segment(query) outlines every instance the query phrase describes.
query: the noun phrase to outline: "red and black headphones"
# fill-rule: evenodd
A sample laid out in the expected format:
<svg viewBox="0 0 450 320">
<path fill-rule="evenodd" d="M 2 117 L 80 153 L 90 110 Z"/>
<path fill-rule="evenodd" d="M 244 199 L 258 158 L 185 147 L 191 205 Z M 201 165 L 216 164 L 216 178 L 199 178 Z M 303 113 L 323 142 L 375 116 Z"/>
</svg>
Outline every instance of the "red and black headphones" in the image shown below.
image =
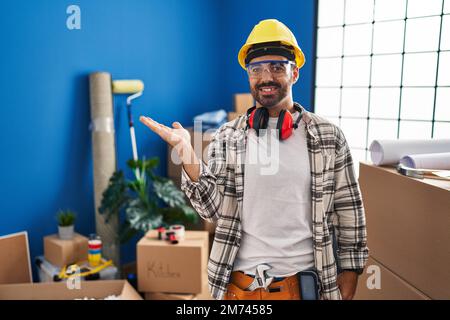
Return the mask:
<svg viewBox="0 0 450 320">
<path fill-rule="evenodd" d="M 294 123 L 292 115 L 288 110 L 282 110 L 279 114 L 276 128 L 278 131 L 278 138 L 281 140 L 285 140 L 291 136 L 294 129 L 297 129 L 302 116 L 302 109 L 299 105 L 295 103 L 294 105 L 294 109 L 299 112 L 299 115 Z M 259 135 L 259 131 L 263 129 L 267 129 L 268 122 L 269 118 L 269 112 L 266 107 L 262 107 L 256 108 L 256 105 L 247 110 L 247 128 L 252 128 L 256 130 L 257 137 Z"/>
</svg>

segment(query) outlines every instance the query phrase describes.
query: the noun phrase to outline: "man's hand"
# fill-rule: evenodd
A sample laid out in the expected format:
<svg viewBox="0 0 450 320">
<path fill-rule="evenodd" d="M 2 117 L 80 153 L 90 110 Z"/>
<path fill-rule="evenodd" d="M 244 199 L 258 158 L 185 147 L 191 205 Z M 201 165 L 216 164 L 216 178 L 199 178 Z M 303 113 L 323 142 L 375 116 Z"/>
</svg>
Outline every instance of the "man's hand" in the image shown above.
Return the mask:
<svg viewBox="0 0 450 320">
<path fill-rule="evenodd" d="M 356 291 L 357 284 L 358 280 L 358 275 L 356 272 L 350 271 L 344 271 L 338 275 L 337 279 L 337 283 L 340 290 L 341 294 L 343 300 L 352 300 Z"/>
<path fill-rule="evenodd" d="M 179 157 L 183 163 L 183 166 L 190 178 L 194 181 L 198 181 L 200 172 L 199 161 L 196 156 L 190 141 L 191 138 L 189 132 L 181 126 L 180 122 L 175 122 L 172 124 L 173 128 L 171 128 L 159 123 L 148 117 L 141 116 L 140 121 L 154 132 L 175 149 Z"/>
<path fill-rule="evenodd" d="M 168 127 L 160 123 L 159 123 L 148 117 L 141 116 L 140 121 L 148 127 L 154 132 L 158 134 L 161 138 L 174 148 L 183 162 L 187 164 L 191 163 L 192 159 L 191 151 L 190 136 L 189 132 L 181 126 L 180 122 L 173 122 L 173 128 Z"/>
<path fill-rule="evenodd" d="M 179 122 L 175 122 L 172 124 L 173 128 L 171 128 L 159 123 L 148 117 L 141 116 L 140 121 L 161 137 L 165 141 L 173 147 L 177 147 L 180 143 L 190 145 L 190 135 L 188 131 L 182 127 Z"/>
</svg>

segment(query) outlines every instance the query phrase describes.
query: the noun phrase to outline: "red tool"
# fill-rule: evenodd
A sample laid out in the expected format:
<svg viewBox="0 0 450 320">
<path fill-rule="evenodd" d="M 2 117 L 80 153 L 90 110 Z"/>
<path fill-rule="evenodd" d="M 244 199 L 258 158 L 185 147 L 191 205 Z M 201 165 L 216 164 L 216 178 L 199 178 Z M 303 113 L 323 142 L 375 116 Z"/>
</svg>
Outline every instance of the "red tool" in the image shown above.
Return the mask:
<svg viewBox="0 0 450 320">
<path fill-rule="evenodd" d="M 168 240 L 169 240 L 171 244 L 176 244 L 178 243 L 178 239 L 177 241 L 176 236 L 174 232 L 168 232 L 166 233 Z"/>
<path fill-rule="evenodd" d="M 158 230 L 158 239 L 161 240 L 162 240 L 163 236 L 164 232 L 165 234 L 165 229 L 164 227 L 160 227 L 156 230 Z"/>
</svg>

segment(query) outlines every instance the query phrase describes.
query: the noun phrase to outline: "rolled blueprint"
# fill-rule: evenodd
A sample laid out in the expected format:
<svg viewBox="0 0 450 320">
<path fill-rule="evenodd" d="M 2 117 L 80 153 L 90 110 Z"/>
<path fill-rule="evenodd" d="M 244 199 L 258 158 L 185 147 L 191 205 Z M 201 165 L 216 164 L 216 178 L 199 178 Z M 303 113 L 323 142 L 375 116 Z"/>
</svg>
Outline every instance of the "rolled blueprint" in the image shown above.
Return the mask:
<svg viewBox="0 0 450 320">
<path fill-rule="evenodd" d="M 450 139 L 429 139 L 425 140 L 374 140 L 371 144 L 369 149 L 371 153 L 371 160 L 375 165 L 398 164 L 401 158 L 408 155 L 450 152 Z"/>
<path fill-rule="evenodd" d="M 444 153 L 419 154 L 409 155 L 403 157 L 400 161 L 400 163 L 407 167 L 419 169 L 445 170 L 450 170 L 450 152 Z"/>
<path fill-rule="evenodd" d="M 111 78 L 110 73 L 100 72 L 90 74 L 89 80 L 90 86 L 91 121 L 94 173 L 95 218 L 96 222 L 96 233 L 100 236 L 103 245 L 102 252 L 106 259 L 112 259 L 116 266 L 120 266 L 120 247 L 118 241 L 118 217 L 111 217 L 106 224 L 104 215 L 101 215 L 98 211 L 102 198 L 102 194 L 107 187 L 111 176 L 116 170 L 116 158 L 113 113 L 113 104 Z"/>
</svg>

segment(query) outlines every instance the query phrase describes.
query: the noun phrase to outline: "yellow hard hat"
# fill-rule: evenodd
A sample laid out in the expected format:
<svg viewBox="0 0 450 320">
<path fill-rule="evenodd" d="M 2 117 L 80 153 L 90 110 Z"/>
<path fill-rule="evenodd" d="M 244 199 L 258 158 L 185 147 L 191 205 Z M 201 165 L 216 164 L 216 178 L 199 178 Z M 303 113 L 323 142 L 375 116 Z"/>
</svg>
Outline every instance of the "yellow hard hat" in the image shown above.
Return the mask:
<svg viewBox="0 0 450 320">
<path fill-rule="evenodd" d="M 285 45 L 293 47 L 295 54 L 295 61 L 298 68 L 301 68 L 305 62 L 305 56 L 300 48 L 294 35 L 286 25 L 275 19 L 267 19 L 259 22 L 252 30 L 246 42 L 239 51 L 238 60 L 242 68 L 246 69 L 245 61 L 248 51 L 253 45 L 269 42 L 280 42 Z"/>
</svg>

